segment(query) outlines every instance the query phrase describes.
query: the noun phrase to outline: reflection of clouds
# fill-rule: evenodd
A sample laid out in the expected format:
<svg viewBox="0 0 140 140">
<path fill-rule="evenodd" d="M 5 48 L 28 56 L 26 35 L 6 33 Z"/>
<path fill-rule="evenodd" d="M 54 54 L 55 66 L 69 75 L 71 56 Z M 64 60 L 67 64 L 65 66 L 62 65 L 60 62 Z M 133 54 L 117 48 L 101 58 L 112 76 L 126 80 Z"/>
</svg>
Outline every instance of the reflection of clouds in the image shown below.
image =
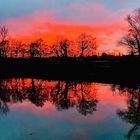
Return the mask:
<svg viewBox="0 0 140 140">
<path fill-rule="evenodd" d="M 92 84 L 84 85 L 86 90 L 88 94 L 87 99 L 92 95 L 96 95 L 96 99 L 98 99 L 97 110 L 91 115 L 87 115 L 86 117 L 82 115 L 77 111 L 75 106 L 66 110 L 58 111 L 54 104 L 48 100 L 44 101 L 44 106 L 38 107 L 27 98 L 21 102 L 17 102 L 8 104 L 11 110 L 5 118 L 5 116 L 0 119 L 0 124 L 3 123 L 6 125 L 2 126 L 2 130 L 0 133 L 5 132 L 5 133 L 1 134 L 4 138 L 8 137 L 7 132 L 8 131 L 9 136 L 16 140 L 17 137 L 20 139 L 38 139 L 42 140 L 47 139 L 77 139 L 85 139 L 83 140 L 92 139 L 104 139 L 106 134 L 107 139 L 113 139 L 114 136 L 119 137 L 123 139 L 126 132 L 128 126 L 121 121 L 116 115 L 116 110 L 119 108 L 123 109 L 125 105 L 124 106 L 125 100 L 124 102 L 125 97 L 121 95 L 114 95 L 111 90 L 110 85 L 97 84 L 93 83 Z M 40 88 L 40 83 L 42 83 L 42 88 L 43 92 L 38 92 L 38 95 L 45 94 L 50 94 L 55 88 L 59 81 L 54 82 L 42 81 L 38 80 L 34 80 L 34 85 L 37 90 L 39 86 Z M 71 90 L 71 86 L 68 87 L 70 91 L 68 94 L 70 98 L 74 98 L 75 101 L 81 99 L 80 84 L 77 84 L 77 90 L 78 90 L 76 95 L 74 95 L 75 92 Z M 30 88 L 32 80 L 28 79 L 25 88 Z M 12 87 L 10 83 L 7 84 L 6 81 L 2 81 L 3 85 L 8 85 L 8 89 Z M 16 84 L 16 79 L 8 81 L 13 81 L 13 88 Z M 18 83 L 21 87 L 18 89 L 22 89 L 22 85 L 19 78 Z M 61 82 L 63 89 L 65 89 L 65 82 Z M 30 93 L 25 92 L 26 97 Z M 45 88 L 49 88 L 46 93 Z M 89 91 L 95 91 L 90 93 Z M 12 91 L 10 94 L 12 95 Z M 19 93 L 22 94 L 22 92 Z"/>
<path fill-rule="evenodd" d="M 110 86 L 108 85 L 96 84 L 92 83 L 90 86 L 90 84 L 84 85 L 84 89 L 85 93 L 87 90 L 87 94 L 85 94 L 86 99 L 90 99 L 93 97 L 92 96 L 99 101 L 98 103 L 96 113 L 95 111 L 94 115 L 87 115 L 86 118 L 88 118 L 85 122 L 91 124 L 89 123 L 95 124 L 103 122 L 113 114 L 115 114 L 116 108 L 126 108 L 126 105 L 124 101 L 125 97 L 126 96 L 113 95 L 112 91 L 110 90 Z M 69 108 L 69 112 L 67 109 L 67 111 L 61 110 L 61 112 L 58 112 L 56 108 L 52 103 L 52 99 L 49 95 L 49 99 L 46 100 L 43 107 L 35 107 L 36 105 L 26 100 L 26 102 L 24 102 L 21 104 L 17 102 L 16 104 L 11 104 L 10 107 L 11 108 L 15 110 L 17 109 L 19 111 L 26 111 L 31 112 L 37 115 L 42 116 L 55 116 L 56 114 L 57 118 L 59 118 L 63 117 L 63 115 L 67 117 L 67 121 L 71 122 L 72 123 L 77 124 L 81 123 L 81 119 L 84 125 L 85 121 L 85 117 L 78 113 L 78 112 L 76 113 L 76 107 L 75 105 L 73 108 Z M 57 86 L 58 82 L 54 82 L 42 81 L 42 93 L 44 94 L 48 94 L 53 95 L 52 97 L 54 98 L 54 94 L 56 94 L 57 93 L 51 91 L 56 91 L 55 87 Z M 73 90 L 71 90 L 71 87 L 69 87 L 69 89 L 68 98 L 74 100 L 72 101 L 78 105 L 82 98 L 82 97 L 80 89 L 81 87 L 79 83 L 77 86 L 77 92 L 75 93 L 74 87 L 73 88 Z M 32 80 L 28 79 L 25 87 L 28 88 L 31 86 L 31 81 Z M 61 85 L 63 88 L 63 90 L 59 93 L 60 97 L 65 87 L 65 82 L 62 82 Z M 35 86 L 39 87 L 39 80 L 35 80 Z M 21 85 L 20 79 L 19 81 L 20 85 Z M 78 114 L 75 117 L 75 113 Z M 44 89 L 47 87 L 47 90 Z M 15 85 L 15 81 L 13 84 Z M 74 85 L 70 85 L 72 86 L 75 86 Z M 46 90 L 47 92 L 47 93 L 45 92 Z"/>
<path fill-rule="evenodd" d="M 92 132 L 90 130 L 84 129 L 79 129 L 81 128 L 77 129 L 76 129 L 69 134 L 72 139 L 85 140 L 86 140 L 90 139 Z"/>
<path fill-rule="evenodd" d="M 21 105 L 21 103 L 11 104 L 10 106 L 11 110 L 19 111 L 24 112 L 30 112 L 37 116 L 50 116 L 55 114 L 56 113 L 56 109 L 55 106 L 53 106 L 50 102 L 46 102 L 43 107 L 35 107 L 37 106 L 33 104 L 28 101 L 24 101 Z"/>
</svg>

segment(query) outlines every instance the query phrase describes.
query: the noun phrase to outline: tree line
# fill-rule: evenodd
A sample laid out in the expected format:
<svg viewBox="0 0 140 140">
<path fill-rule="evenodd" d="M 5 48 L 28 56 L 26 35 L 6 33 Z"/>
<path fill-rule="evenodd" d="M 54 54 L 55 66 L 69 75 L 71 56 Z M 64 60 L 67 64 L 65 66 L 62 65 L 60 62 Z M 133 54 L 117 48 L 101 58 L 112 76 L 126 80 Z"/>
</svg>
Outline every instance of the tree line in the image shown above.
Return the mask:
<svg viewBox="0 0 140 140">
<path fill-rule="evenodd" d="M 49 46 L 42 40 L 44 39 L 38 39 L 33 42 L 26 44 L 20 41 L 18 41 L 14 39 L 8 40 L 7 35 L 8 37 L 8 29 L 4 26 L 0 26 L 0 57 L 12 57 L 16 58 L 20 57 L 24 58 L 25 57 L 32 57 L 30 58 L 37 57 L 49 57 L 53 56 L 58 57 L 78 57 L 89 56 L 95 54 L 98 46 L 96 37 L 90 34 L 86 33 L 81 33 L 77 38 L 75 41 L 70 40 L 66 38 L 60 38 L 53 44 Z M 125 36 L 122 37 L 119 42 L 119 45 L 127 46 L 129 50 L 129 54 L 134 55 L 138 55 L 140 59 L 140 8 L 136 9 L 134 12 L 126 17 L 126 20 L 129 26 L 128 30 Z"/>
<path fill-rule="evenodd" d="M 15 39 L 8 39 L 8 29 L 4 26 L 0 26 L 0 57 L 7 57 L 16 58 L 23 57 L 21 58 L 30 57 L 30 58 L 37 57 L 52 57 L 50 56 L 59 57 L 82 57 L 87 55 L 88 56 L 91 54 L 95 54 L 98 46 L 97 43 L 96 38 L 90 34 L 86 33 L 83 33 L 78 36 L 76 41 L 73 41 L 66 38 L 59 38 L 51 45 L 47 45 L 47 43 L 41 38 L 38 39 L 30 43 L 26 44 L 21 41 L 19 41 Z"/>
</svg>

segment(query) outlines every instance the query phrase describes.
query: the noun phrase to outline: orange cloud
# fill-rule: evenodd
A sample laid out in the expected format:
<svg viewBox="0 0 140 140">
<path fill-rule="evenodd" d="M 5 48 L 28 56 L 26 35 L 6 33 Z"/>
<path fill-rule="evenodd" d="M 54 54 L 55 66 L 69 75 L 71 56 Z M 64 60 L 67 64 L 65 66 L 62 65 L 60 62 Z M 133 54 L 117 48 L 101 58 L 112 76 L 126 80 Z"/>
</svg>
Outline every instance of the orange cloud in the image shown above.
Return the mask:
<svg viewBox="0 0 140 140">
<path fill-rule="evenodd" d="M 116 48 L 117 44 L 118 41 L 125 32 L 127 28 L 126 24 L 122 19 L 118 20 L 111 21 L 110 23 L 105 22 L 101 23 L 85 24 L 69 22 L 70 23 L 60 22 L 62 23 L 52 20 L 55 19 L 54 15 L 47 14 L 44 12 L 41 13 L 39 12 L 37 13 L 23 17 L 9 20 L 6 24 L 10 31 L 10 36 L 17 38 L 26 42 L 30 42 L 31 41 L 39 38 L 43 38 L 48 44 L 52 44 L 56 39 L 59 36 L 63 36 L 70 39 L 76 39 L 78 35 L 84 32 L 86 32 L 92 34 L 96 37 L 100 47 L 99 50 L 102 51 L 108 51 L 113 50 Z M 95 10 L 102 10 L 104 9 L 103 5 L 95 4 L 91 6 L 96 9 Z"/>
</svg>

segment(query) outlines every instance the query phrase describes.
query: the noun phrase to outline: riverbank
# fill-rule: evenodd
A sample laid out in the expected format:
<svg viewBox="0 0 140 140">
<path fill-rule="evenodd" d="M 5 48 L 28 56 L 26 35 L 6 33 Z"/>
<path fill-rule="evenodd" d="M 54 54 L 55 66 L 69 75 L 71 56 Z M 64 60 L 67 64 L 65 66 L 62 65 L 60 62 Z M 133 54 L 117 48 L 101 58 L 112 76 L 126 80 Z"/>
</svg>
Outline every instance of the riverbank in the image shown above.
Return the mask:
<svg viewBox="0 0 140 140">
<path fill-rule="evenodd" d="M 60 80 L 81 81 L 85 81 L 112 83 L 140 83 L 139 75 L 140 69 L 140 62 L 138 59 L 137 61 L 127 59 L 127 60 L 122 59 L 118 60 L 101 60 L 77 58 L 4 58 L 0 59 L 0 77 L 3 78 L 14 77 L 18 78 L 22 77 L 27 78 L 38 78 L 52 80 Z"/>
</svg>

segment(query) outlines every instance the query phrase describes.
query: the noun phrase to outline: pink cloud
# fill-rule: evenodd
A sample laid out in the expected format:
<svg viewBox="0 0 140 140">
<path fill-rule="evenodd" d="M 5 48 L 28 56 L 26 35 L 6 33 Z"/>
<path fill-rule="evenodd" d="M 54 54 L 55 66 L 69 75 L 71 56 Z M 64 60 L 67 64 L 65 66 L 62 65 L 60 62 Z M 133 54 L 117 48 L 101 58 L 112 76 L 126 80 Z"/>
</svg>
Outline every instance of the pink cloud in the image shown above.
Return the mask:
<svg viewBox="0 0 140 140">
<path fill-rule="evenodd" d="M 127 25 L 123 18 L 126 17 L 121 14 L 124 13 L 129 13 L 130 9 L 124 9 L 114 13 L 108 14 L 109 12 L 104 5 L 97 3 L 93 3 L 93 4 L 89 6 L 96 11 L 93 15 L 98 13 L 98 18 L 100 19 L 93 18 L 91 12 L 89 16 L 89 14 L 88 7 L 84 7 L 80 5 L 71 5 L 66 8 L 72 9 L 70 8 L 73 7 L 79 11 L 80 8 L 80 12 L 86 16 L 88 16 L 94 19 L 91 21 L 85 21 L 85 23 L 80 21 L 66 20 L 66 21 L 62 19 L 61 20 L 56 17 L 55 13 L 51 13 L 46 11 L 37 11 L 33 13 L 30 15 L 18 18 L 13 19 L 9 19 L 5 24 L 9 29 L 10 35 L 24 40 L 29 40 L 42 37 L 43 38 L 45 38 L 48 42 L 52 42 L 57 36 L 61 35 L 75 39 L 79 34 L 83 32 L 87 32 L 95 35 L 97 38 L 99 42 L 100 46 L 99 50 L 106 51 L 108 51 L 116 49 L 117 43 L 123 34 L 125 34 L 127 27 Z M 109 17 L 105 16 L 108 15 Z M 60 12 L 59 9 L 58 12 Z M 122 48 L 119 49 L 122 50 Z M 65 8 L 67 7 L 62 7 Z M 95 21 L 98 20 L 100 21 Z"/>
<path fill-rule="evenodd" d="M 105 5 L 98 3 L 93 3 L 93 5 L 92 5 L 94 10 L 96 11 L 94 12 L 100 12 L 104 10 L 105 9 Z"/>
</svg>

